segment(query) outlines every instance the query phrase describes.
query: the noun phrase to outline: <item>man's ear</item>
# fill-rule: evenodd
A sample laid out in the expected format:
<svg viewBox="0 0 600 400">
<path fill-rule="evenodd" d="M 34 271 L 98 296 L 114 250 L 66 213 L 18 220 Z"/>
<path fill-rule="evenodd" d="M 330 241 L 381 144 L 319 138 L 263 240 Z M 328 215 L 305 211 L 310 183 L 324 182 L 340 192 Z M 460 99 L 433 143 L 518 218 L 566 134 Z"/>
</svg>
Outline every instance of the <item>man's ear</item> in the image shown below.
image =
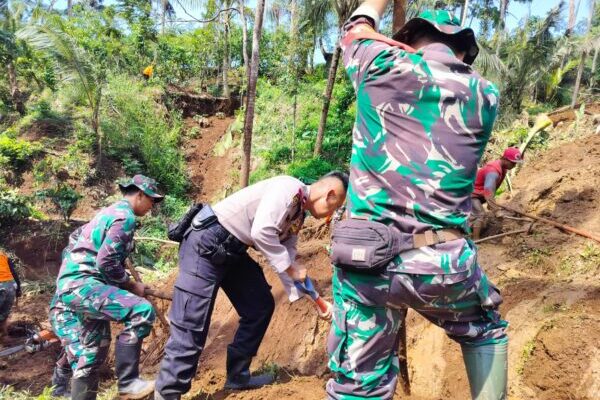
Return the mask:
<svg viewBox="0 0 600 400">
<path fill-rule="evenodd" d="M 337 200 L 337 195 L 334 189 L 330 189 L 327 193 L 327 194 L 326 198 L 327 202 L 332 202 Z"/>
</svg>

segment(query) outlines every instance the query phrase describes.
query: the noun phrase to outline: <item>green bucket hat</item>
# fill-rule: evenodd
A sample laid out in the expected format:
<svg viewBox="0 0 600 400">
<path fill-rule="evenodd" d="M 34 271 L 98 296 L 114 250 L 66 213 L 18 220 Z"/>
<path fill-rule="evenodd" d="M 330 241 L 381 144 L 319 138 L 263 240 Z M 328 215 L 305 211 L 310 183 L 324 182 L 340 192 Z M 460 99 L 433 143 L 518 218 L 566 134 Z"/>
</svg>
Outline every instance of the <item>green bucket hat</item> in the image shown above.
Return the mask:
<svg viewBox="0 0 600 400">
<path fill-rule="evenodd" d="M 479 52 L 479 48 L 477 44 L 474 32 L 471 28 L 465 28 L 461 27 L 460 20 L 447 10 L 426 10 L 417 17 L 413 18 L 406 23 L 399 31 L 394 34 L 393 39 L 400 42 L 410 44 L 412 36 L 418 31 L 426 26 L 432 27 L 441 33 L 450 36 L 457 36 L 466 53 L 464 62 L 470 65 L 473 63 Z"/>
<path fill-rule="evenodd" d="M 118 184 L 121 189 L 125 189 L 129 187 L 134 186 L 141 190 L 145 194 L 150 197 L 153 198 L 155 203 L 157 203 L 163 200 L 164 196 L 158 194 L 157 182 L 153 179 L 139 174 Z"/>
</svg>

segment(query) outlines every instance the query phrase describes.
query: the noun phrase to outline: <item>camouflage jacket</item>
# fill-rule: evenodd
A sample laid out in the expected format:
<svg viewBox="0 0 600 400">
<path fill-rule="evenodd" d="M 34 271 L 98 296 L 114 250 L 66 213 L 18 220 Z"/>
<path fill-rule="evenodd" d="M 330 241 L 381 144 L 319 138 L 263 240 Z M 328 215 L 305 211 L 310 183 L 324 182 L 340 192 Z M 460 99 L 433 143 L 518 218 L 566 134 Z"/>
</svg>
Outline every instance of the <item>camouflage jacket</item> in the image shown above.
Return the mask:
<svg viewBox="0 0 600 400">
<path fill-rule="evenodd" d="M 135 215 L 128 201 L 121 200 L 101 210 L 91 221 L 80 228 L 69 237 L 69 244 L 62 255 L 63 259 L 57 282 L 57 293 L 62 293 L 85 284 L 98 283 L 118 285 L 123 283 L 129 279 L 124 266 L 124 261 L 133 249 L 133 238 L 135 227 Z"/>
<path fill-rule="evenodd" d="M 490 136 L 497 111 L 499 94 L 495 86 L 481 77 L 468 65 L 457 59 L 450 48 L 440 43 L 428 45 L 415 52 L 375 32 L 376 21 L 373 15 L 356 14 L 344 25 L 341 43 L 346 71 L 355 89 L 357 98 L 357 112 L 353 134 L 348 209 L 351 217 L 366 218 L 394 225 L 403 232 L 418 233 L 431 229 L 458 228 L 467 231 L 467 220 L 471 207 L 470 197 L 478 163 Z M 451 273 L 463 271 L 471 264 L 466 261 L 475 257 L 472 244 L 460 240 L 422 249 L 412 250 L 402 254 L 396 268 L 404 272 L 427 274 Z"/>
</svg>

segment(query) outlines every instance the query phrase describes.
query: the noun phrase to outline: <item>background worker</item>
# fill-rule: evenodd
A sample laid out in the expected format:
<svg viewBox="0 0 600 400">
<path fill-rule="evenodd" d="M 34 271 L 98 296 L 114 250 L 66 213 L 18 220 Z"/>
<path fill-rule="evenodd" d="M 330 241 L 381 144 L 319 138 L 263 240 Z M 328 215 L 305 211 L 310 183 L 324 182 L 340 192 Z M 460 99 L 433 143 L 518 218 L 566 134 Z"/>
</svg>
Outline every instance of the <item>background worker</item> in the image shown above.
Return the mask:
<svg viewBox="0 0 600 400">
<path fill-rule="evenodd" d="M 8 321 L 11 310 L 16 299 L 21 296 L 21 290 L 20 281 L 13 262 L 5 252 L 0 249 L 0 340 L 8 336 Z"/>
<path fill-rule="evenodd" d="M 245 252 L 250 245 L 262 253 L 287 286 L 293 281 L 304 282 L 307 273 L 305 268 L 295 264 L 297 236 L 303 224 L 306 210 L 317 219 L 331 216 L 344 202 L 348 180 L 345 174 L 333 171 L 308 187 L 294 177 L 280 176 L 262 181 L 238 191 L 212 207 L 205 204 L 195 217 L 181 244 L 179 254 L 179 274 L 175 285 L 170 315 L 170 334 L 156 384 L 155 400 L 177 400 L 190 389 L 192 379 L 196 374 L 199 358 L 204 347 L 218 289 L 222 288 L 241 318 L 233 341 L 227 348 L 227 377 L 225 388 L 239 390 L 255 388 L 272 383 L 276 378 L 269 374 L 251 376 L 249 367 L 260 346 L 274 310 L 274 299 L 261 267 Z"/>
<path fill-rule="evenodd" d="M 523 162 L 522 154 L 518 148 L 510 147 L 505 150 L 501 159 L 492 161 L 486 164 L 478 170 L 474 184 L 474 190 L 471 197 L 472 205 L 472 209 L 470 219 L 473 240 L 479 240 L 485 221 L 485 212 L 483 204 L 487 202 L 489 210 L 496 211 L 498 207 L 495 204 L 494 200 L 496 191 L 500 186 L 504 180 L 508 171 L 513 169 L 518 164 Z"/>
<path fill-rule="evenodd" d="M 124 198 L 98 212 L 94 218 L 80 229 L 79 234 L 71 237 L 74 242 L 69 244 L 70 250 L 63 252 L 63 261 L 58 275 L 56 293 L 50 304 L 50 319 L 54 332 L 60 338 L 73 372 L 71 395 L 73 400 L 87 400 L 96 398 L 98 387 L 98 369 L 106 357 L 111 339 L 110 321 L 123 323 L 125 327 L 117 337 L 115 348 L 115 370 L 118 380 L 118 392 L 122 399 L 141 399 L 152 393 L 154 388 L 153 381 L 145 381 L 139 378 L 139 360 L 143 337 L 148 335 L 155 317 L 155 312 L 149 302 L 143 298 L 146 286 L 130 279 L 123 264 L 132 250 L 136 218 L 147 214 L 155 204 L 164 198 L 157 193 L 156 181 L 141 175 L 137 175 L 128 181 L 119 185 Z"/>
<path fill-rule="evenodd" d="M 460 25 L 460 21 L 445 10 L 426 11 L 408 22 L 390 39 L 376 32 L 389 0 L 366 0 L 343 26 L 341 44 L 346 71 L 356 91 L 357 99 L 348 200 L 348 219 L 339 223 L 333 236 L 332 259 L 344 260 L 335 264 L 333 280 L 333 324 L 328 338 L 329 366 L 335 376 L 325 386 L 329 399 L 393 399 L 399 367 L 397 352 L 399 329 L 408 306 L 446 331 L 447 335 L 461 345 L 473 399 L 498 399 L 506 398 L 507 345 L 506 324 L 497 310 L 502 298 L 478 264 L 476 247 L 467 239 L 470 199 L 478 163 L 492 131 L 499 100 L 497 88 L 474 71 L 472 65 L 479 51 L 473 31 Z M 389 242 L 388 248 L 367 254 L 369 244 L 378 238 L 361 233 L 383 228 L 399 240 Z M 351 269 L 356 267 L 372 269 L 370 274 Z"/>
</svg>

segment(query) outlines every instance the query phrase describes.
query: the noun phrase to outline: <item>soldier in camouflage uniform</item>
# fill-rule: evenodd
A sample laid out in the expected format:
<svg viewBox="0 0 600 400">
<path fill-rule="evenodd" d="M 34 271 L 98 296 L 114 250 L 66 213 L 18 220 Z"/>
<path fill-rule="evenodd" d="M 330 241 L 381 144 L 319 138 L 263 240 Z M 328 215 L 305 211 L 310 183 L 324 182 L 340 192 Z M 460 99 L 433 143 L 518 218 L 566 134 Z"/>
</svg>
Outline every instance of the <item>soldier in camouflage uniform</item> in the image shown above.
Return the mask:
<svg viewBox="0 0 600 400">
<path fill-rule="evenodd" d="M 401 252 L 378 274 L 366 274 L 335 266 L 333 279 L 334 313 L 332 327 L 328 341 L 329 367 L 336 376 L 326 384 L 329 399 L 391 399 L 394 395 L 399 367 L 397 353 L 399 327 L 409 306 L 433 323 L 444 329 L 449 337 L 461 344 L 473 398 L 498 400 L 506 398 L 507 338 L 505 331 L 507 324 L 499 314 L 500 295 L 478 264 L 476 246 L 464 237 L 468 229 L 467 219 L 471 208 L 470 197 L 478 163 L 490 136 L 497 111 L 499 96 L 497 88 L 477 74 L 471 65 L 479 51 L 471 29 L 461 29 L 459 21 L 446 11 L 428 11 L 411 20 L 390 40 L 376 31 L 388 0 L 367 0 L 344 25 L 341 43 L 346 70 L 354 86 L 357 97 L 357 113 L 354 130 L 348 205 L 348 217 L 383 223 L 390 229 L 412 237 L 412 247 Z M 365 258 L 362 250 L 351 255 Z"/>
<path fill-rule="evenodd" d="M 136 216 L 143 216 L 164 197 L 157 193 L 155 180 L 137 174 L 134 178 L 120 185 L 124 198 L 102 210 L 88 223 L 78 230 L 79 234 L 71 236 L 69 246 L 63 253 L 63 260 L 57 281 L 56 293 L 50 304 L 50 320 L 54 331 L 61 340 L 73 373 L 71 393 L 73 400 L 95 399 L 98 386 L 98 368 L 106 357 L 110 341 L 110 320 L 124 323 L 124 330 L 117 336 L 115 368 L 118 379 L 119 393 L 122 399 L 136 399 L 144 397 L 153 392 L 154 382 L 139 379 L 139 359 L 143 337 L 148 336 L 156 314 L 149 302 L 143 298 L 146 285 L 131 281 L 125 270 L 124 261 L 132 250 Z"/>
</svg>

